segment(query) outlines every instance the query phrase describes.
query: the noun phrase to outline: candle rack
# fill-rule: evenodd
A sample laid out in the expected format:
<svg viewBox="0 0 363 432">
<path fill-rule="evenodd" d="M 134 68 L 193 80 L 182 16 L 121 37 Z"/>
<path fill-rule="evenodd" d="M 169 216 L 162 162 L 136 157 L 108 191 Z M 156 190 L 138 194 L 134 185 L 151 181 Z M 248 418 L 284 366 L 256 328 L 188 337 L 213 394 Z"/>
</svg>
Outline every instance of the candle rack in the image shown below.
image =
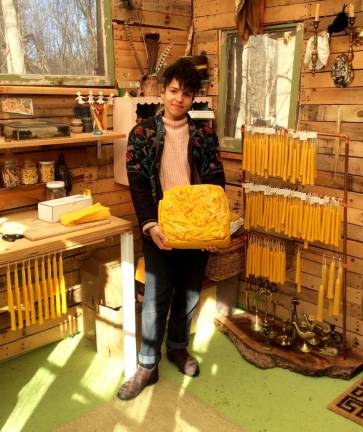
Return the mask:
<svg viewBox="0 0 363 432">
<path fill-rule="evenodd" d="M 338 138 L 340 143 L 343 140 L 345 149 L 344 154 L 344 191 L 343 200 L 341 204 L 343 208 L 343 217 L 342 224 L 343 222 L 342 243 L 342 252 L 336 252 L 342 256 L 343 268 L 342 295 L 342 355 L 345 360 L 348 348 L 347 345 L 347 274 L 347 223 L 348 195 L 348 180 L 349 158 L 349 151 L 350 139 L 347 135 L 341 134 L 317 133 L 317 138 Z M 243 214 L 245 214 L 245 192 L 243 189 Z M 280 238 L 285 238 L 279 234 L 268 232 L 268 234 Z M 242 182 L 245 183 L 246 172 L 243 170 L 242 177 Z M 242 126 L 242 136 L 244 138 L 245 126 Z M 308 251 L 314 253 L 314 252 L 315 251 Z"/>
</svg>

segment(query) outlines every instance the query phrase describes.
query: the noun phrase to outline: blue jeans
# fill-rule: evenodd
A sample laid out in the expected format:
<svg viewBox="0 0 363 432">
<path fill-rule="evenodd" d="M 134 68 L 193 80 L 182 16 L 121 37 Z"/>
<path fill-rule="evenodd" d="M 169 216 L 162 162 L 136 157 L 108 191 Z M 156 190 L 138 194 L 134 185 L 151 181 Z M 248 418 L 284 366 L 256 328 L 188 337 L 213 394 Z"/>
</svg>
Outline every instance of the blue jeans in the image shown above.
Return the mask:
<svg viewBox="0 0 363 432">
<path fill-rule="evenodd" d="M 166 346 L 170 349 L 177 349 L 186 348 L 188 344 L 192 315 L 199 300 L 201 287 L 207 262 L 208 253 L 200 250 L 190 250 L 174 249 L 170 251 L 164 251 L 159 249 L 152 240 L 144 239 L 144 252 L 146 276 L 145 291 L 142 309 L 142 341 L 139 356 L 139 362 L 143 364 L 154 364 L 159 362 L 162 343 L 166 326 L 168 312 L 170 308 Z"/>
</svg>

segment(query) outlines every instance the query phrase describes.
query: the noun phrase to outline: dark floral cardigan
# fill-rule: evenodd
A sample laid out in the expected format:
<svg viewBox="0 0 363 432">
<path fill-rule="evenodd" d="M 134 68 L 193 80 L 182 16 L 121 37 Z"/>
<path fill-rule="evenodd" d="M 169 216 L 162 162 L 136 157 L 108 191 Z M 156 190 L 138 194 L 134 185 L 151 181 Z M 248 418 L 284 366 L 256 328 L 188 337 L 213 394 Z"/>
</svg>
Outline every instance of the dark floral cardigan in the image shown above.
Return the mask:
<svg viewBox="0 0 363 432">
<path fill-rule="evenodd" d="M 141 124 L 134 127 L 129 134 L 126 161 L 131 196 L 141 229 L 147 223 L 158 220 L 158 203 L 162 196 L 162 192 L 159 175 L 160 163 L 164 146 L 165 130 L 162 118 L 163 112 L 155 117 L 145 120 Z M 191 173 L 191 184 L 215 184 L 224 187 L 225 183 L 225 177 L 220 155 L 218 139 L 214 131 L 205 123 L 192 121 L 188 115 L 189 133 L 188 157 Z"/>
</svg>

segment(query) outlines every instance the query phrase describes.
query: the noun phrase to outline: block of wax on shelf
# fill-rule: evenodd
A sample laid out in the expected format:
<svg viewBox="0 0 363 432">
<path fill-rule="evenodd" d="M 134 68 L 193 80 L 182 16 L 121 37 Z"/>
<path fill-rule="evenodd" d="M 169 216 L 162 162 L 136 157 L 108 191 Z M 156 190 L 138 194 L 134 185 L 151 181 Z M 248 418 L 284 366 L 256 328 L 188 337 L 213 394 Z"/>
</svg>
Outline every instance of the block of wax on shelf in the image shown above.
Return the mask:
<svg viewBox="0 0 363 432">
<path fill-rule="evenodd" d="M 230 244 L 230 223 L 231 219 L 228 199 L 222 187 L 216 185 L 198 184 L 199 185 L 177 186 L 172 188 L 165 192 L 163 198 L 159 203 L 159 216 L 158 221 L 161 229 L 167 238 L 167 245 L 172 248 L 183 249 L 199 249 L 212 246 L 221 248 L 226 247 Z"/>
<path fill-rule="evenodd" d="M 63 215 L 82 209 L 92 204 L 92 197 L 88 196 L 80 195 L 74 195 L 66 197 L 59 198 L 38 203 L 38 219 L 48 222 L 58 222 Z"/>
<path fill-rule="evenodd" d="M 97 203 L 81 209 L 64 215 L 60 219 L 61 223 L 66 226 L 72 226 L 88 222 L 93 222 L 97 221 L 106 220 L 110 218 L 110 211 L 108 207 L 104 207 L 99 203 Z"/>
</svg>

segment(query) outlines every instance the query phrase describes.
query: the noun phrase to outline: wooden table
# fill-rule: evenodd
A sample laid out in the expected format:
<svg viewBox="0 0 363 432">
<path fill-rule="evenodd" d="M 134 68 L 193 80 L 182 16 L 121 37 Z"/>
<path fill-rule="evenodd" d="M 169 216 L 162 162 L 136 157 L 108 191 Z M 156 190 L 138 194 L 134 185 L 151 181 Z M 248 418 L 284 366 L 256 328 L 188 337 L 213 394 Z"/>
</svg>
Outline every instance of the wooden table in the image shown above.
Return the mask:
<svg viewBox="0 0 363 432">
<path fill-rule="evenodd" d="M 136 348 L 135 301 L 134 270 L 134 252 L 132 224 L 128 221 L 115 217 L 111 217 L 110 223 L 67 233 L 62 235 L 52 236 L 41 240 L 31 241 L 25 238 L 11 243 L 0 240 L 0 268 L 12 263 L 28 259 L 32 259 L 42 255 L 84 247 L 92 244 L 104 242 L 109 236 L 120 235 L 120 252 L 121 256 L 120 265 L 121 282 L 123 289 L 123 319 L 124 341 L 124 369 L 125 377 L 128 378 L 134 374 L 136 370 Z M 12 214 L 6 215 L 11 220 Z M 15 218 L 19 221 L 19 216 Z"/>
</svg>

